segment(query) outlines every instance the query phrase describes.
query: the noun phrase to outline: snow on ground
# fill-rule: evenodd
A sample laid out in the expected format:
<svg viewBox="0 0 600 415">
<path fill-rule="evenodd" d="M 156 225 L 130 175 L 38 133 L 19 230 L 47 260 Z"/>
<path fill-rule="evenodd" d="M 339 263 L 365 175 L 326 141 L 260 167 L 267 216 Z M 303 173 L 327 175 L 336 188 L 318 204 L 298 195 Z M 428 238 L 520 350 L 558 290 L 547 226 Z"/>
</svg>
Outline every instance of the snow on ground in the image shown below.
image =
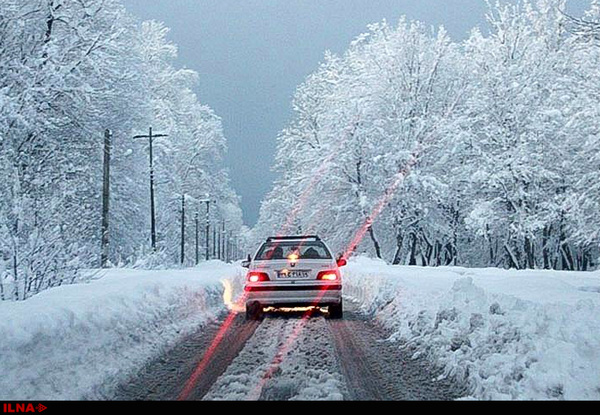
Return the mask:
<svg viewBox="0 0 600 415">
<path fill-rule="evenodd" d="M 372 314 L 393 332 L 392 339 L 399 341 L 399 347 L 411 347 L 446 369 L 445 373 L 468 381 L 473 399 L 550 399 L 595 400 L 600 399 L 600 272 L 519 271 L 495 269 L 471 269 L 455 267 L 427 268 L 388 265 L 381 261 L 361 257 L 351 260 L 344 272 L 345 294 L 357 300 L 365 311 Z"/>
<path fill-rule="evenodd" d="M 316 317 L 306 320 L 295 318 L 289 319 L 280 318 L 264 320 L 239 354 L 215 383 L 203 399 L 208 400 L 257 400 L 262 397 L 267 400 L 341 400 L 347 394 L 340 369 L 332 346 L 326 321 L 323 317 Z"/>
<path fill-rule="evenodd" d="M 470 398 L 478 399 L 600 399 L 600 272 L 515 271 L 450 267 L 432 268 L 394 266 L 366 258 L 354 258 L 344 270 L 344 293 L 360 303 L 365 312 L 370 313 L 391 330 L 400 347 L 408 347 L 445 368 L 446 375 L 466 379 L 470 386 Z M 111 268 L 88 283 L 58 287 L 44 292 L 24 302 L 0 302 L 0 396 L 1 400 L 54 399 L 100 399 L 110 395 L 111 388 L 136 368 L 225 310 L 223 295 L 228 286 L 239 292 L 242 268 L 214 261 L 190 269 L 150 271 Z M 311 372 L 300 366 L 313 364 L 299 356 L 283 360 L 280 380 L 289 387 L 288 393 L 272 381 L 264 385 L 264 393 L 295 399 L 326 399 L 338 396 L 343 388 L 338 373 L 317 368 Z M 228 372 L 212 392 L 216 399 L 231 398 L 234 390 L 217 386 L 238 385 L 243 396 L 254 393 L 232 372 Z M 278 346 L 283 340 L 266 326 L 262 350 L 268 358 L 271 340 Z M 317 379 L 323 385 L 318 394 L 301 380 L 307 378 Z"/>
<path fill-rule="evenodd" d="M 222 279 L 238 279 L 241 267 L 212 261 L 190 269 L 156 271 L 125 269 L 112 269 L 99 273 L 90 283 L 63 286 L 48 290 L 22 302 L 0 302 L 0 400 L 42 399 L 55 400 L 99 399 L 133 369 L 175 342 L 183 336 L 214 318 L 225 309 L 222 297 Z"/>
</svg>

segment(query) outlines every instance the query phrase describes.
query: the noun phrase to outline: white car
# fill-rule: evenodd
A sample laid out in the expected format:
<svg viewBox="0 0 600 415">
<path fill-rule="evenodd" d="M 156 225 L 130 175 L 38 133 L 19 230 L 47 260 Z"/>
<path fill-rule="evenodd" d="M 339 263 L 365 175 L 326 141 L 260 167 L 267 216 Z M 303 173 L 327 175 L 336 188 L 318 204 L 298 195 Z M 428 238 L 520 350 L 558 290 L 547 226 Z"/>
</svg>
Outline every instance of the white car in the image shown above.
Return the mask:
<svg viewBox="0 0 600 415">
<path fill-rule="evenodd" d="M 262 317 L 265 308 L 300 307 L 327 307 L 330 318 L 342 318 L 343 314 L 341 273 L 339 267 L 346 265 L 346 260 L 340 257 L 336 260 L 327 246 L 318 236 L 284 236 L 282 237 L 270 237 L 260 247 L 252 259 L 249 255 L 249 259 L 241 264 L 248 269 L 245 286 L 246 302 L 246 318 L 251 319 L 258 319 Z"/>
</svg>

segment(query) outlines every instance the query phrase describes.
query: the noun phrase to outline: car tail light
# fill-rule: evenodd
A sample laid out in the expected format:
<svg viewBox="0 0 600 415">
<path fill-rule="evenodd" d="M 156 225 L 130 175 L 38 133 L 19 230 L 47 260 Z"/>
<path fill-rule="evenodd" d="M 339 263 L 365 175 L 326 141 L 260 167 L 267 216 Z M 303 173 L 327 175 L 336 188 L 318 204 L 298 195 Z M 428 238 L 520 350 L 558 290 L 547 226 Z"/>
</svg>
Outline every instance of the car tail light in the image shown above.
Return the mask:
<svg viewBox="0 0 600 415">
<path fill-rule="evenodd" d="M 253 283 L 258 282 L 270 281 L 270 279 L 267 273 L 261 272 L 249 272 L 247 275 L 247 279 L 248 281 Z"/>
<path fill-rule="evenodd" d="M 323 271 L 319 272 L 317 276 L 317 280 L 328 281 L 338 281 L 340 278 L 339 271 L 335 270 L 330 270 L 326 271 Z"/>
</svg>

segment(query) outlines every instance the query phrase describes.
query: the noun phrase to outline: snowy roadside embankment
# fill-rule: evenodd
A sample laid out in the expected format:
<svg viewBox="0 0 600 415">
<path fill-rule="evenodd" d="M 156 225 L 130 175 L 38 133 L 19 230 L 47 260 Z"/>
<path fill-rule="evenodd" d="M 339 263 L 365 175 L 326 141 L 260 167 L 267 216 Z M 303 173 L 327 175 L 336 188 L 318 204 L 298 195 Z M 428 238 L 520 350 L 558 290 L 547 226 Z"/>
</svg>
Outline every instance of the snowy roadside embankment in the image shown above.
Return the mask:
<svg viewBox="0 0 600 415">
<path fill-rule="evenodd" d="M 428 268 L 387 265 L 383 262 L 360 257 L 352 260 L 344 271 L 345 293 L 359 302 L 365 311 L 371 313 L 394 333 L 392 339 L 400 340 L 444 367 L 447 375 L 455 375 L 468 381 L 471 398 L 478 399 L 548 399 L 595 400 L 600 398 L 600 272 L 512 271 L 497 269 L 471 269 L 455 267 Z"/>
<path fill-rule="evenodd" d="M 0 400 L 40 399 L 53 400 L 70 400 L 102 398 L 133 369 L 179 339 L 215 317 L 224 310 L 222 280 L 237 280 L 242 268 L 212 261 L 191 269 L 171 270 L 151 270 L 113 269 L 104 271 L 88 283 L 63 286 L 48 290 L 22 302 L 0 302 Z"/>
</svg>

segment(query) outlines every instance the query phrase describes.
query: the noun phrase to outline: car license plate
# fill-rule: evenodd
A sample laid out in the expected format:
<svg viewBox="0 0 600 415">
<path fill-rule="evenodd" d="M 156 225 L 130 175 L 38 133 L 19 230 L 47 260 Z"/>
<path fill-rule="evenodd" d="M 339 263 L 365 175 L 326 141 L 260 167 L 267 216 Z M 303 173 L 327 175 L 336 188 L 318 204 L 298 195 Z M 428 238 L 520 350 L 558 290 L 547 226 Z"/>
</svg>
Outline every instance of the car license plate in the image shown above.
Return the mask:
<svg viewBox="0 0 600 415">
<path fill-rule="evenodd" d="M 300 270 L 296 270 L 290 271 L 284 270 L 282 271 L 278 271 L 277 274 L 277 278 L 280 279 L 308 279 L 309 277 L 309 271 Z"/>
</svg>

